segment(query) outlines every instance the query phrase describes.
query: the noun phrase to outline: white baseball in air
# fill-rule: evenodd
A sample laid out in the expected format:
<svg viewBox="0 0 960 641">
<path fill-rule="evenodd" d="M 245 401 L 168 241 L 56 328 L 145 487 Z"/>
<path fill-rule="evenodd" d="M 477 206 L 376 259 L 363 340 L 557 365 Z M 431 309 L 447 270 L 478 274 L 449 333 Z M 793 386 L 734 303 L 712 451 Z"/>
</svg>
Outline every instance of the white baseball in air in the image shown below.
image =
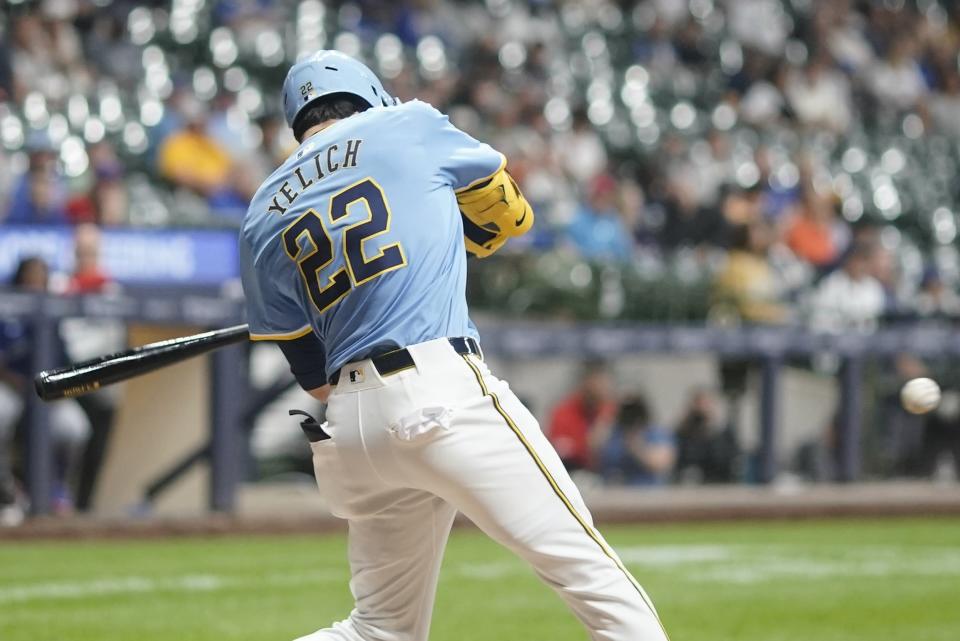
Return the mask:
<svg viewBox="0 0 960 641">
<path fill-rule="evenodd" d="M 900 393 L 901 403 L 908 412 L 919 415 L 930 412 L 939 405 L 941 398 L 941 389 L 935 381 L 929 378 L 922 377 L 912 379 L 905 383 Z"/>
</svg>

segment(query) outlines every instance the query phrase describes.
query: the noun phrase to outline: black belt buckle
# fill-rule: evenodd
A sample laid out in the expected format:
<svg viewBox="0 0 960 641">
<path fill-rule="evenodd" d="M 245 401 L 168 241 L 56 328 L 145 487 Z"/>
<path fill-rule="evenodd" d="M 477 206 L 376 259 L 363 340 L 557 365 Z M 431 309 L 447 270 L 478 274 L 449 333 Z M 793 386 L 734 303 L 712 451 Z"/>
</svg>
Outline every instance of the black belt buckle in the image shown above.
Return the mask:
<svg viewBox="0 0 960 641">
<path fill-rule="evenodd" d="M 483 355 L 478 342 L 473 337 L 458 337 L 448 339 L 451 345 L 458 354 L 463 355 L 475 355 L 483 361 Z"/>
</svg>

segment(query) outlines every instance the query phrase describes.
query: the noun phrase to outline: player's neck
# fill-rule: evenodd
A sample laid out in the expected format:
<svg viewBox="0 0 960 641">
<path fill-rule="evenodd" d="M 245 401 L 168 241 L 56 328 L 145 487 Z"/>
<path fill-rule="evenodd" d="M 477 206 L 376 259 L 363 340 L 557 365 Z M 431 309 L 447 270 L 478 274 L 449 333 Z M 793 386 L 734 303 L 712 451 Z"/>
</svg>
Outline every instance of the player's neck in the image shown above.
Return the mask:
<svg viewBox="0 0 960 641">
<path fill-rule="evenodd" d="M 322 131 L 328 127 L 339 121 L 339 119 L 332 119 L 325 121 L 311 127 L 305 132 L 303 137 L 303 141 L 305 141 L 310 137 Z"/>
</svg>

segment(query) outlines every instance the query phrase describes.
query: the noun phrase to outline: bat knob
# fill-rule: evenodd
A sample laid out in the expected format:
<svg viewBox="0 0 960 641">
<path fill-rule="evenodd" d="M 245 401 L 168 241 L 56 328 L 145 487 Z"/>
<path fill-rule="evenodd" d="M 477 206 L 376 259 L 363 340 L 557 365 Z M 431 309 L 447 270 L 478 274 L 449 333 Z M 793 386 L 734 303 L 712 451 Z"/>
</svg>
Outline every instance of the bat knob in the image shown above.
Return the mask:
<svg viewBox="0 0 960 641">
<path fill-rule="evenodd" d="M 41 372 L 34 377 L 34 387 L 37 395 L 43 400 L 47 400 L 46 391 L 46 372 Z"/>
</svg>

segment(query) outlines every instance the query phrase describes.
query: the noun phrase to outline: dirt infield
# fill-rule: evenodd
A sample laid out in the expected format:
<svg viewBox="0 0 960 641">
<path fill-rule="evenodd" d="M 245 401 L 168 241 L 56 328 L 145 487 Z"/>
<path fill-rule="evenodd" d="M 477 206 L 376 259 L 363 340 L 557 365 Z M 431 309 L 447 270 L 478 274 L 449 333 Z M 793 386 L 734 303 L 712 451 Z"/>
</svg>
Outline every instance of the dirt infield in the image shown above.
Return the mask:
<svg viewBox="0 0 960 641">
<path fill-rule="evenodd" d="M 604 488 L 584 491 L 584 496 L 598 523 L 675 523 L 679 522 L 852 517 L 960 516 L 960 484 L 937 485 L 917 482 L 889 482 L 868 484 L 785 487 L 749 487 L 739 486 L 648 489 Z M 312 534 L 345 531 L 343 522 L 314 509 L 309 511 L 292 510 L 284 514 L 212 514 L 199 517 L 103 518 L 86 516 L 67 518 L 47 517 L 30 519 L 20 527 L 0 529 L 0 541 L 136 538 L 165 538 L 183 536 L 224 536 L 270 534 Z M 458 522 L 462 525 L 470 525 L 462 517 Z"/>
</svg>

